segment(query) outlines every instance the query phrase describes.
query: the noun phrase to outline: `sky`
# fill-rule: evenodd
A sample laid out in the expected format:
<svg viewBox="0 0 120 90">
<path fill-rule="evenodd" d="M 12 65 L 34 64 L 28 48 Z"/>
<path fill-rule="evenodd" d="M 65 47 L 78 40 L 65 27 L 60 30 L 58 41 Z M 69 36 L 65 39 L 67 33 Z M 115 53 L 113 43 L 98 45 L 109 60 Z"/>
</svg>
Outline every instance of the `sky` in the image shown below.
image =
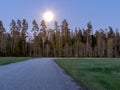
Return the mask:
<svg viewBox="0 0 120 90">
<path fill-rule="evenodd" d="M 12 19 L 16 20 L 19 19 L 21 20 L 25 18 L 28 22 L 30 27 L 29 28 L 30 31 L 31 29 L 33 19 L 34 19 L 38 22 L 39 26 L 42 19 L 41 17 L 46 10 L 50 10 L 54 12 L 55 16 L 55 20 L 58 21 L 59 25 L 61 25 L 61 22 L 65 19 L 67 20 L 71 29 L 75 29 L 75 27 L 79 28 L 86 28 L 87 23 L 90 21 L 92 22 L 93 27 L 94 31 L 102 28 L 104 29 L 109 27 L 107 26 L 112 26 L 114 29 L 119 28 L 120 30 L 120 0 L 0 0 L 0 20 L 2 20 L 4 26 L 9 32 L 9 26 Z M 54 24 L 52 21 L 51 23 L 47 23 L 48 27 L 51 28 L 52 28 Z"/>
</svg>

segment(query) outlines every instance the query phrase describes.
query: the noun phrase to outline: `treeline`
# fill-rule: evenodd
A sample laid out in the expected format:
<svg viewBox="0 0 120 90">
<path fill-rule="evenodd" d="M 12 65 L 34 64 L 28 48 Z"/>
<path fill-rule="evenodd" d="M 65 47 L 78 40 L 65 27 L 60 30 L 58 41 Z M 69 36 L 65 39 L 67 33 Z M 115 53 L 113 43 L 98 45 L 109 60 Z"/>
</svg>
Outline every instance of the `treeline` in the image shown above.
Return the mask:
<svg viewBox="0 0 120 90">
<path fill-rule="evenodd" d="M 28 33 L 28 23 L 27 22 L 24 18 L 23 20 L 16 20 L 18 21 L 12 20 L 10 24 L 10 29 L 8 33 L 4 27 L 2 21 L 0 21 L 0 56 L 26 56 L 45 57 L 120 57 L 120 32 L 119 34 L 118 30 L 113 30 L 112 27 L 108 27 L 108 29 L 103 30 L 105 29 L 96 30 L 95 34 L 94 32 L 93 34 L 93 28 L 91 23 L 89 22 L 86 27 L 85 29 L 77 28 L 75 30 L 71 30 L 68 25 L 68 22 L 65 20 L 64 19 L 61 25 L 60 25 L 55 21 L 53 29 L 48 29 L 44 20 L 43 19 L 39 25 L 35 20 L 33 20 L 32 25 L 31 32 Z M 29 34 L 30 33 L 34 34 L 33 35 Z"/>
</svg>

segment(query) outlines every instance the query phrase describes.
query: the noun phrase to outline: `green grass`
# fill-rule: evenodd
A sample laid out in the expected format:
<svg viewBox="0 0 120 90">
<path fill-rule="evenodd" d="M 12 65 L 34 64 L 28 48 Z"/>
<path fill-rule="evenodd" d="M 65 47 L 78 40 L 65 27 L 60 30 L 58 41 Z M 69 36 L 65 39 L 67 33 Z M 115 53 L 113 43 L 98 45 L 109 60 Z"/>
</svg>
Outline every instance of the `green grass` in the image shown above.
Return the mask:
<svg viewBox="0 0 120 90">
<path fill-rule="evenodd" d="M 74 78 L 80 86 L 85 87 L 90 90 L 120 90 L 120 59 L 118 58 L 114 59 L 116 58 L 107 59 L 107 58 L 102 59 L 102 58 L 97 59 L 99 58 L 93 59 L 86 59 L 82 58 L 84 59 L 69 59 L 55 60 L 56 63 L 60 65 L 59 66 L 63 68 L 66 72 Z"/>
<path fill-rule="evenodd" d="M 0 57 L 0 65 L 4 65 L 12 63 L 18 62 L 30 59 L 30 57 Z"/>
</svg>

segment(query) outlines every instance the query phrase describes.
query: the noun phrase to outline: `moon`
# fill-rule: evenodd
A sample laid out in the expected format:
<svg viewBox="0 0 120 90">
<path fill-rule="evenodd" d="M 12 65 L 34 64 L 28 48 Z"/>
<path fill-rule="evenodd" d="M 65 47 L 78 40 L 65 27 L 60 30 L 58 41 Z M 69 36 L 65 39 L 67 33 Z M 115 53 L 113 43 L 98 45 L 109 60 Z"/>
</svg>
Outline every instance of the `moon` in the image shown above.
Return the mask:
<svg viewBox="0 0 120 90">
<path fill-rule="evenodd" d="M 54 19 L 54 15 L 52 11 L 46 11 L 43 15 L 43 19 L 48 22 L 50 22 Z"/>
</svg>

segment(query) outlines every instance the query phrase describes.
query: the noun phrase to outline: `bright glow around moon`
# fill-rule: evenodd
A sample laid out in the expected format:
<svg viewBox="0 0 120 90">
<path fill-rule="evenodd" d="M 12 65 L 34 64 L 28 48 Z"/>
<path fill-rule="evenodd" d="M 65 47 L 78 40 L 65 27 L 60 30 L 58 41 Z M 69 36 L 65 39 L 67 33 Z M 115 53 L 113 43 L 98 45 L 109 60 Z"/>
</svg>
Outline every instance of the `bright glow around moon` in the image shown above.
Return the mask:
<svg viewBox="0 0 120 90">
<path fill-rule="evenodd" d="M 54 18 L 54 14 L 50 11 L 46 11 L 43 16 L 43 19 L 48 22 L 51 22 Z"/>
</svg>

